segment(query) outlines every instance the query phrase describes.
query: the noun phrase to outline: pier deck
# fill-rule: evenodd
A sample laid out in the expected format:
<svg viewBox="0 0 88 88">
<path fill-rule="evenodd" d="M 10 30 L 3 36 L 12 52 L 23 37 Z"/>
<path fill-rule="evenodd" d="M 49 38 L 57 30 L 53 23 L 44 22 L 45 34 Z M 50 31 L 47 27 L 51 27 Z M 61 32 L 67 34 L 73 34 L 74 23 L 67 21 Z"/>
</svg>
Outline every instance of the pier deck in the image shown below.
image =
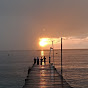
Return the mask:
<svg viewBox="0 0 88 88">
<path fill-rule="evenodd" d="M 46 65 L 36 65 L 36 64 L 32 66 L 32 68 L 28 70 L 28 75 L 26 79 L 25 80 L 25 86 L 24 84 L 23 88 L 72 88 L 65 80 L 64 78 L 63 80 L 63 78 L 57 71 L 54 66 L 50 64 Z"/>
</svg>

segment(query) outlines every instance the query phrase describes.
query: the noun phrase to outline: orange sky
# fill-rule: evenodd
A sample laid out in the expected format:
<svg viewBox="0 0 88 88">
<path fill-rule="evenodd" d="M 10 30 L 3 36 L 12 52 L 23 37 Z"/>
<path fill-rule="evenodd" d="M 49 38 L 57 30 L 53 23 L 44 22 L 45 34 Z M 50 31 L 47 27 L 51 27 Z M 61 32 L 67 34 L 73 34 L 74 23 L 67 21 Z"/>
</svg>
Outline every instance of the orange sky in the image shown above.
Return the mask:
<svg viewBox="0 0 88 88">
<path fill-rule="evenodd" d="M 80 39 L 82 38 L 70 37 L 63 37 L 63 49 L 85 49 L 87 48 L 88 37 L 84 38 Z M 60 49 L 61 40 L 60 42 L 61 38 L 40 38 L 39 41 L 39 45 L 41 49 L 50 49 L 48 48 L 52 47 L 52 40 L 54 44 L 54 46 L 55 49 Z M 80 48 L 80 47 L 81 47 L 82 48 Z"/>
</svg>

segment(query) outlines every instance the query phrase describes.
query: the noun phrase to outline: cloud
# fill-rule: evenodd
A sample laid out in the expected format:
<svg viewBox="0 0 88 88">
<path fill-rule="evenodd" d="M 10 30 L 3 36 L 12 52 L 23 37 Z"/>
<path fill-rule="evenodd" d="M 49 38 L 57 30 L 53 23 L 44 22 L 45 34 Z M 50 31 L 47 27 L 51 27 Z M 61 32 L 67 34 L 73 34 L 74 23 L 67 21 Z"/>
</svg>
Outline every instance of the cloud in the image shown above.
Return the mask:
<svg viewBox="0 0 88 88">
<path fill-rule="evenodd" d="M 80 38 L 76 37 L 65 37 L 67 38 L 63 39 L 63 48 L 68 49 L 88 49 L 88 37 L 81 38 L 79 37 Z"/>
<path fill-rule="evenodd" d="M 83 38 L 73 37 L 63 37 L 62 40 L 63 38 L 62 42 L 63 40 L 63 49 L 88 49 L 88 37 Z M 55 50 L 56 49 L 60 49 L 61 44 L 60 46 L 61 42 L 61 38 L 41 38 L 40 41 L 44 39 L 45 41 L 43 42 L 46 42 L 46 46 L 42 47 L 45 49 L 50 49 L 48 48 L 52 47 L 52 40 L 53 42 Z"/>
</svg>

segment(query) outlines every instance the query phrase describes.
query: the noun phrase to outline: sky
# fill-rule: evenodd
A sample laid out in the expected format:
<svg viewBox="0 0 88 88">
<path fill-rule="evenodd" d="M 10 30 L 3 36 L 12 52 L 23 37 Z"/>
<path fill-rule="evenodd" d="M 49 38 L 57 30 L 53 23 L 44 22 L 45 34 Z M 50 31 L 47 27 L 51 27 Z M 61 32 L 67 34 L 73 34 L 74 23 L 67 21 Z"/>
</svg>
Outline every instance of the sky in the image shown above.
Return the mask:
<svg viewBox="0 0 88 88">
<path fill-rule="evenodd" d="M 43 48 L 39 46 L 39 39 L 42 38 L 51 38 L 49 39 L 55 38 L 57 39 L 61 37 L 64 37 L 63 42 L 63 47 L 69 49 L 78 49 L 76 48 L 80 49 L 82 48 L 87 49 L 88 47 L 88 0 L 0 0 L 0 50 L 34 50 Z M 57 42 L 57 45 L 55 42 L 55 48 L 59 48 L 60 44 L 60 42 Z M 50 47 L 46 47 L 44 48 L 48 48 Z"/>
</svg>

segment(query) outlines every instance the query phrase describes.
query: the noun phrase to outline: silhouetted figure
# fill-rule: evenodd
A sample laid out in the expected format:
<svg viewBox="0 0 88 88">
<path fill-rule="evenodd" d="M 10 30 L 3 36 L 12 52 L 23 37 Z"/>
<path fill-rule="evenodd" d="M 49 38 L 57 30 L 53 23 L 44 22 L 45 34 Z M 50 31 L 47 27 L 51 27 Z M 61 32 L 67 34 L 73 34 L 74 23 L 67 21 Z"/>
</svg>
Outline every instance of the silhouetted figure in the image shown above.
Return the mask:
<svg viewBox="0 0 88 88">
<path fill-rule="evenodd" d="M 34 64 L 36 64 L 36 58 L 34 56 Z"/>
<path fill-rule="evenodd" d="M 37 56 L 37 65 L 39 65 L 39 58 Z"/>
<path fill-rule="evenodd" d="M 49 55 L 49 62 L 50 64 L 50 59 L 51 57 Z"/>
<path fill-rule="evenodd" d="M 46 59 L 44 55 L 44 63 L 46 63 Z"/>
<path fill-rule="evenodd" d="M 43 62 L 42 56 L 40 60 L 42 66 L 42 60 Z"/>
</svg>

